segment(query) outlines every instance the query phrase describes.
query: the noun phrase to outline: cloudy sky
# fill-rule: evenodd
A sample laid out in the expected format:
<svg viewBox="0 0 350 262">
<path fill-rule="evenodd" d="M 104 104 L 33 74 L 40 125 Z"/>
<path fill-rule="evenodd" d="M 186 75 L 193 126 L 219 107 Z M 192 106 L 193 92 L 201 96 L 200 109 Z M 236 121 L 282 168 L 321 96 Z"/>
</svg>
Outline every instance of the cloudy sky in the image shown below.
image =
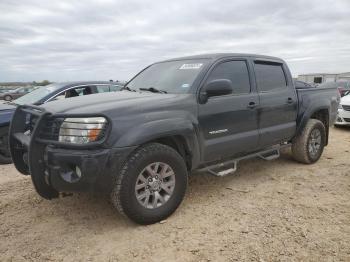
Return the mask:
<svg viewBox="0 0 350 262">
<path fill-rule="evenodd" d="M 86 0 L 82 1 L 62 0 L 57 1 L 21 0 L 0 0 L 0 81 L 28 81 L 48 79 L 52 81 L 87 80 L 128 79 L 149 63 L 166 58 L 212 52 L 237 52 L 266 54 L 280 57 L 286 60 L 295 76 L 301 73 L 322 72 L 339 72 L 350 71 L 350 0 L 295 0 L 291 1 L 271 0 L 237 0 L 233 1 L 207 0 L 178 0 L 174 1 L 154 0 L 129 0 L 125 1 L 111 0 Z"/>
</svg>

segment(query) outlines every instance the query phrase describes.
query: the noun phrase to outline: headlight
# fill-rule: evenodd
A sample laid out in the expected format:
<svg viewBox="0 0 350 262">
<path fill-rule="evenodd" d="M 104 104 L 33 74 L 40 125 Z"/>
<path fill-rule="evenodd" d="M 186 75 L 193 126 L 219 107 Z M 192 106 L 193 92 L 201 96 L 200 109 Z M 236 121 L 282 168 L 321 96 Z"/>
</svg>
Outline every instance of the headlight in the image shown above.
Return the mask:
<svg viewBox="0 0 350 262">
<path fill-rule="evenodd" d="M 103 137 L 107 122 L 106 118 L 102 117 L 88 117 L 84 118 L 65 118 L 63 122 L 60 127 L 59 136 L 59 142 L 73 143 L 78 144 L 84 144 L 100 140 Z"/>
</svg>

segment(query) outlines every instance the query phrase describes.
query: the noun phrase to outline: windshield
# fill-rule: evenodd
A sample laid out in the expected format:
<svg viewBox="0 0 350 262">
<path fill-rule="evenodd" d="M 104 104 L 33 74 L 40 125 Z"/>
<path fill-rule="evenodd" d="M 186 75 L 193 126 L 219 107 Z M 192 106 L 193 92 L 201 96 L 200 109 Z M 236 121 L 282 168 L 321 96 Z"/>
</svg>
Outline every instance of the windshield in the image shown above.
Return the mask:
<svg viewBox="0 0 350 262">
<path fill-rule="evenodd" d="M 45 97 L 49 94 L 62 87 L 62 85 L 58 84 L 53 84 L 45 86 L 44 86 L 37 89 L 13 101 L 13 103 L 21 105 L 26 104 L 34 104 L 36 103 Z"/>
<path fill-rule="evenodd" d="M 162 62 L 154 64 L 147 68 L 138 75 L 128 83 L 127 87 L 132 90 L 149 89 L 157 90 L 168 93 L 187 93 L 198 75 L 204 67 L 208 60 L 206 59 L 195 59 L 191 60 L 182 60 L 176 61 Z"/>
</svg>

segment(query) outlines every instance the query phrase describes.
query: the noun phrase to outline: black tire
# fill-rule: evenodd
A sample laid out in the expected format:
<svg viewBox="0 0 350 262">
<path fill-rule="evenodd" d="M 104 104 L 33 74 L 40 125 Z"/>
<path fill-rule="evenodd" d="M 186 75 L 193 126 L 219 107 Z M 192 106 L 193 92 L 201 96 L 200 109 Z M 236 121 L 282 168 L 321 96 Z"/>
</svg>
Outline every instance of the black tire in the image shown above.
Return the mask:
<svg viewBox="0 0 350 262">
<path fill-rule="evenodd" d="M 8 135 L 7 133 L 0 137 L 0 164 L 10 164 L 12 163 L 12 159 L 10 153 L 9 146 Z"/>
<path fill-rule="evenodd" d="M 296 137 L 292 144 L 292 154 L 294 159 L 299 162 L 307 164 L 312 164 L 319 160 L 323 152 L 326 140 L 326 130 L 324 124 L 320 121 L 316 119 L 310 119 L 307 123 L 302 132 L 298 137 Z M 320 136 L 320 141 L 318 150 L 316 150 L 313 153 L 311 148 L 310 150 L 310 144 L 312 141 L 312 132 L 319 132 Z"/>
<path fill-rule="evenodd" d="M 10 95 L 5 95 L 4 98 L 5 101 L 12 101 L 12 96 Z"/>
<path fill-rule="evenodd" d="M 116 177 L 111 194 L 111 200 L 116 209 L 122 214 L 126 216 L 136 223 L 145 225 L 155 223 L 165 219 L 175 211 L 182 201 L 186 191 L 188 175 L 187 169 L 184 161 L 177 151 L 168 146 L 156 143 L 150 143 L 139 148 L 133 153 L 129 157 L 123 166 L 120 172 Z M 175 175 L 175 186 L 170 196 L 166 202 L 160 206 L 152 209 L 147 208 L 140 204 L 136 197 L 135 190 L 137 179 L 142 171 L 149 165 L 156 162 L 161 162 L 171 167 Z"/>
</svg>

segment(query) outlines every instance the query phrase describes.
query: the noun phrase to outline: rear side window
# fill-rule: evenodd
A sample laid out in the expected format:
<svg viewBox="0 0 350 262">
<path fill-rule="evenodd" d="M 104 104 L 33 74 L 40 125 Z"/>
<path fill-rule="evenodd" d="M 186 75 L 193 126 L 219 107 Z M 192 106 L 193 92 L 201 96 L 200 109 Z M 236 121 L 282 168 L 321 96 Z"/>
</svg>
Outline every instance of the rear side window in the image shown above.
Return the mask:
<svg viewBox="0 0 350 262">
<path fill-rule="evenodd" d="M 277 63 L 255 62 L 255 72 L 258 89 L 260 92 L 264 92 L 276 89 L 286 88 L 287 87 L 287 83 L 285 75 L 282 66 L 282 64 Z"/>
<path fill-rule="evenodd" d="M 226 79 L 231 80 L 233 87 L 233 94 L 247 93 L 251 92 L 250 91 L 250 84 L 248 71 L 246 61 L 227 61 L 229 62 L 224 62 L 216 66 L 210 74 L 207 80 L 208 83 L 213 80 L 222 79 Z"/>
</svg>

